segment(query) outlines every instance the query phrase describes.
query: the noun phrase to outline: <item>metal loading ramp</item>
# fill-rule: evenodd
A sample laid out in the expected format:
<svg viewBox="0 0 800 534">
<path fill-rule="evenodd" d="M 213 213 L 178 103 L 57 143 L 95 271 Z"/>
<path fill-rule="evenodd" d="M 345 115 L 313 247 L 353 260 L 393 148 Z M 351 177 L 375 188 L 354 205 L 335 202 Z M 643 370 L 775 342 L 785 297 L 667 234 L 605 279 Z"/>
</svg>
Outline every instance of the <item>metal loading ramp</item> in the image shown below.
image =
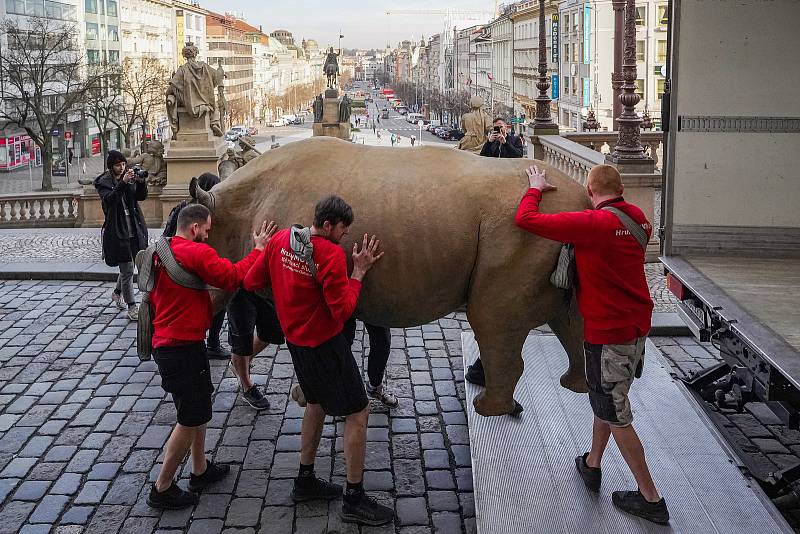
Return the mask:
<svg viewBox="0 0 800 534">
<path fill-rule="evenodd" d="M 635 382 L 631 392 L 635 427 L 643 443 L 656 485 L 667 500 L 672 520 L 668 526 L 660 526 L 622 513 L 613 506 L 610 495 L 614 490 L 633 489 L 637 486 L 612 439 L 603 458 L 603 483 L 599 496 L 588 492 L 576 471 L 573 459 L 590 448 L 592 415 L 587 396 L 570 392 L 559 385 L 558 379 L 567 366 L 567 355 L 553 335 L 530 335 L 523 348 L 525 368 L 514 396 L 526 408 L 519 420 L 506 417 L 485 418 L 476 413 L 471 402 L 481 389 L 466 382 L 467 407 L 474 483 L 477 529 L 480 534 L 599 533 L 615 534 L 648 532 L 715 533 L 770 533 L 793 532 L 754 481 L 745 477 L 708 421 L 664 368 L 658 349 L 648 341 L 643 377 Z M 461 333 L 465 368 L 478 357 L 479 351 L 472 332 Z"/>
</svg>

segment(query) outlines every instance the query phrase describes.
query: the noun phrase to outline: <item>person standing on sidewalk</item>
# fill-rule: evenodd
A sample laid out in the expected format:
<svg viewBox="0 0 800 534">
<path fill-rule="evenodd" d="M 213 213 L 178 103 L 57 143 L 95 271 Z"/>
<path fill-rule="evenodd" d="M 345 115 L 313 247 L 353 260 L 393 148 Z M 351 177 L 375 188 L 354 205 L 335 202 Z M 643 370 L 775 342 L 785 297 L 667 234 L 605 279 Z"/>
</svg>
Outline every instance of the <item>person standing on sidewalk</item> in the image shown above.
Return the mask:
<svg viewBox="0 0 800 534">
<path fill-rule="evenodd" d="M 148 243 L 148 231 L 138 202 L 146 200 L 148 193 L 146 178 L 135 175 L 133 170 L 127 168 L 127 160 L 120 151 L 110 150 L 107 157 L 107 171 L 95 178 L 94 185 L 100 197 L 105 218 L 102 230 L 102 250 L 105 263 L 112 267 L 119 267 L 120 274 L 111 297 L 112 303 L 121 310 L 127 309 L 127 317 L 132 321 L 138 319 L 138 309 L 134 297 L 133 279 L 134 271 L 134 260 L 138 252 L 146 248 Z"/>
<path fill-rule="evenodd" d="M 153 358 L 160 371 L 162 388 L 171 395 L 177 411 L 177 422 L 165 446 L 164 459 L 158 476 L 150 491 L 147 502 L 151 507 L 163 509 L 179 509 L 198 504 L 197 492 L 225 477 L 231 469 L 226 465 L 218 465 L 205 458 L 206 425 L 212 416 L 212 394 L 214 390 L 204 340 L 212 319 L 212 303 L 208 291 L 188 288 L 174 282 L 158 257 L 155 262 L 155 286 L 149 296 L 153 311 Z M 215 250 L 205 243 L 212 224 L 211 212 L 202 204 L 193 204 L 182 209 L 178 216 L 176 235 L 170 241 L 169 246 L 175 260 L 182 268 L 209 285 L 225 291 L 232 291 L 238 287 L 248 271 L 259 257 L 275 230 L 275 223 L 265 224 L 253 234 L 254 248 L 245 258 L 235 264 L 218 256 Z M 191 474 L 187 493 L 174 482 L 175 474 L 189 452 L 191 457 Z"/>
<path fill-rule="evenodd" d="M 295 502 L 317 499 L 334 499 L 342 495 L 343 487 L 315 477 L 314 463 L 326 415 L 345 417 L 344 442 L 347 487 L 344 492 L 341 516 L 344 521 L 372 525 L 386 524 L 393 519 L 393 510 L 377 503 L 363 491 L 363 474 L 369 406 L 363 382 L 344 330 L 345 323 L 353 316 L 364 276 L 383 254 L 378 252 L 380 241 L 365 235 L 360 252 L 356 243 L 352 251 L 353 273 L 348 279 L 346 255 L 339 245 L 353 221 L 352 208 L 340 197 L 332 196 L 321 200 L 316 206 L 312 228 L 290 227 L 277 233 L 246 277 L 243 286 L 247 290 L 259 290 L 271 285 L 279 320 L 284 331 L 298 381 L 307 401 L 301 431 L 301 450 L 299 470 L 291 496 Z"/>
<path fill-rule="evenodd" d="M 652 226 L 640 209 L 624 200 L 622 180 L 617 169 L 608 165 L 597 165 L 590 171 L 587 182 L 587 192 L 595 209 L 586 211 L 545 214 L 538 211 L 543 194 L 556 188 L 546 181 L 545 172 L 534 166 L 527 170 L 530 187 L 521 200 L 514 223 L 522 229 L 548 239 L 573 244 L 577 269 L 577 301 L 584 323 L 586 369 L 590 404 L 594 414 L 591 449 L 575 459 L 577 469 L 589 491 L 599 492 L 602 477 L 601 461 L 610 437 L 614 439 L 638 486 L 637 491 L 616 491 L 612 493 L 613 505 L 628 513 L 661 524 L 669 522 L 669 512 L 652 479 L 642 444 L 632 424 L 633 420 L 629 398 L 629 390 L 635 378 L 641 376 L 646 338 L 650 329 L 653 305 L 644 270 L 646 244 L 652 232 Z"/>
<path fill-rule="evenodd" d="M 223 326 L 226 313 L 225 308 L 214 316 L 212 323 L 209 329 L 206 341 L 208 358 L 213 359 L 224 360 L 231 357 L 231 353 L 221 346 L 220 335 Z M 190 200 L 184 200 L 173 208 L 169 215 L 162 235 L 168 237 L 172 237 L 176 234 L 178 215 L 182 209 L 191 204 Z M 208 172 L 200 175 L 197 181 L 198 186 L 205 191 L 210 191 L 212 187 L 220 183 L 220 177 Z"/>
</svg>

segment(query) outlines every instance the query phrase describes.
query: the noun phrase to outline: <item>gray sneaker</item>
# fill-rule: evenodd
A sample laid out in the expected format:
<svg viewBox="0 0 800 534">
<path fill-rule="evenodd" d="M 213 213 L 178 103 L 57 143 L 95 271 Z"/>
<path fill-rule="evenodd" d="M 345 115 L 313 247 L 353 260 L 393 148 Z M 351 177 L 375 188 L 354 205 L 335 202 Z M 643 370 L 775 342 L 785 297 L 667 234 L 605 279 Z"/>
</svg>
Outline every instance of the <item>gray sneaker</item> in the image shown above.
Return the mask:
<svg viewBox="0 0 800 534">
<path fill-rule="evenodd" d="M 138 306 L 134 304 L 133 306 L 129 306 L 126 313 L 127 316 L 130 321 L 136 321 L 138 320 L 139 308 Z"/>
<path fill-rule="evenodd" d="M 367 380 L 365 384 L 366 391 L 369 397 L 379 400 L 381 403 L 390 408 L 394 408 L 398 406 L 399 402 L 398 398 L 382 384 L 373 387 Z"/>
<path fill-rule="evenodd" d="M 255 384 L 241 394 L 247 403 L 257 410 L 262 410 L 269 409 L 270 405 L 269 401 L 263 394 Z"/>
</svg>

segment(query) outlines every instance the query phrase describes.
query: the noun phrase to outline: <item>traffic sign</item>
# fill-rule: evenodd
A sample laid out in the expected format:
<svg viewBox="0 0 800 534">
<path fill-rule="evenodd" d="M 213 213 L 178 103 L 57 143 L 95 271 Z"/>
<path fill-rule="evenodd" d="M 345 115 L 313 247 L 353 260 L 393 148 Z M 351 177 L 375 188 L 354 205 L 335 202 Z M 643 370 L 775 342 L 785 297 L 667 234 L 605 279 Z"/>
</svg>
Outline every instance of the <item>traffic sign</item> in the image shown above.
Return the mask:
<svg viewBox="0 0 800 534">
<path fill-rule="evenodd" d="M 64 139 L 67 140 L 71 140 L 72 138 L 72 132 L 70 131 L 65 131 L 64 134 Z"/>
<path fill-rule="evenodd" d="M 524 119 L 521 117 L 514 117 L 511 119 L 511 123 L 516 124 L 520 124 L 524 122 Z"/>
<path fill-rule="evenodd" d="M 51 136 L 54 137 L 59 137 L 61 132 L 60 131 L 58 128 L 54 128 L 51 132 Z"/>
</svg>

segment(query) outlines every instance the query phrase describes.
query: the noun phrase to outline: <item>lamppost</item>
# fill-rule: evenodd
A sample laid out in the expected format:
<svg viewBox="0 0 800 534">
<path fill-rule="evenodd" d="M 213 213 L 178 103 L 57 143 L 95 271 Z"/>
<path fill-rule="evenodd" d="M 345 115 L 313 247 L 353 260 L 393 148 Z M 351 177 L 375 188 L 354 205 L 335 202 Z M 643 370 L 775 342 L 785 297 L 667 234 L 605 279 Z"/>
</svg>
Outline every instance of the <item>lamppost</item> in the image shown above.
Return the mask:
<svg viewBox="0 0 800 534">
<path fill-rule="evenodd" d="M 622 166 L 626 167 L 626 172 L 652 172 L 654 165 L 654 160 L 645 154 L 645 150 L 641 143 L 640 128 L 642 120 L 636 112 L 635 107 L 640 100 L 635 83 L 637 76 L 635 43 L 636 32 L 635 19 L 636 15 L 635 0 L 627 0 L 625 8 L 624 47 L 622 74 L 623 83 L 622 88 L 623 92 L 619 98 L 623 110 L 618 120 L 618 141 L 612 153 L 607 156 L 607 161 L 616 164 L 623 173 Z"/>
<path fill-rule="evenodd" d="M 539 95 L 535 98 L 536 110 L 533 125 L 533 136 L 546 135 L 559 135 L 558 125 L 554 122 L 551 116 L 551 99 L 548 93 L 550 86 L 548 75 L 548 66 L 546 45 L 545 0 L 539 0 L 539 56 L 538 71 L 539 77 L 536 86 L 539 90 Z M 539 160 L 545 157 L 540 143 L 534 141 L 534 157 Z"/>
<path fill-rule="evenodd" d="M 622 105 L 620 99 L 623 83 L 622 62 L 624 43 L 623 32 L 624 34 L 626 0 L 612 0 L 612 7 L 614 14 L 614 68 L 611 76 L 611 80 L 613 95 L 613 128 L 616 132 L 619 129 L 618 120 L 622 111 Z"/>
</svg>

